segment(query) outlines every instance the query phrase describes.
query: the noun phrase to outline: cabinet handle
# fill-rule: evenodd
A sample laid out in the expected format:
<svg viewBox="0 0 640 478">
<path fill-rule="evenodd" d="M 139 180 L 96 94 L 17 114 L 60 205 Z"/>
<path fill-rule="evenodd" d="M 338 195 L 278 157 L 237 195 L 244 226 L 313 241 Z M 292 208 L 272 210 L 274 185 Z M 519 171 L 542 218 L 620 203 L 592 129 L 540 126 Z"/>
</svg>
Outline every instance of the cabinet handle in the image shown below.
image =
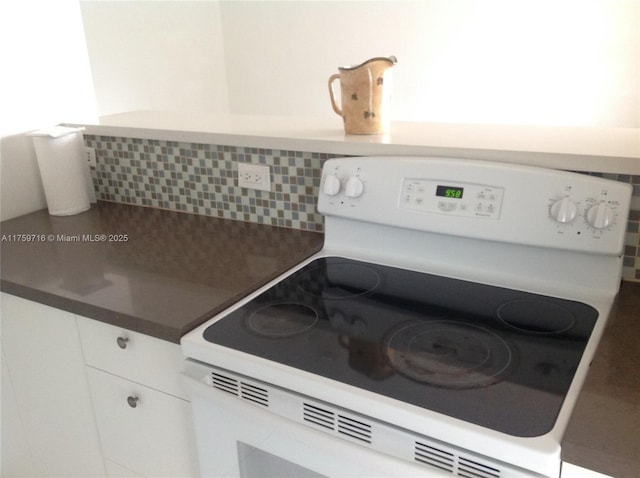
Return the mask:
<svg viewBox="0 0 640 478">
<path fill-rule="evenodd" d="M 140 397 L 134 396 L 129 396 L 128 398 L 127 396 L 127 401 L 128 405 L 132 408 L 136 408 L 138 404 L 139 398 Z"/>
<path fill-rule="evenodd" d="M 117 342 L 118 346 L 122 349 L 126 349 L 129 338 L 127 337 L 121 337 L 121 336 L 117 338 Z"/>
</svg>

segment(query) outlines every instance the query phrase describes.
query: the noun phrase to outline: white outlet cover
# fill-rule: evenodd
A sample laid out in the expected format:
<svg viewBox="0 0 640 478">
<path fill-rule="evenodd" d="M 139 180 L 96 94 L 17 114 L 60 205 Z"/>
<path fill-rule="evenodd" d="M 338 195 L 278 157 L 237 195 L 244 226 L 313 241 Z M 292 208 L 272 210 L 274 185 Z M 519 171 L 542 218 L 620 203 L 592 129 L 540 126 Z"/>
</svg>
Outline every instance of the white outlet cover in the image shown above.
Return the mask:
<svg viewBox="0 0 640 478">
<path fill-rule="evenodd" d="M 270 172 L 270 166 L 266 165 L 259 165 L 243 163 L 238 163 L 238 186 L 242 188 L 254 189 L 258 190 L 269 191 L 271 190 Z"/>
<path fill-rule="evenodd" d="M 89 167 L 94 168 L 96 167 L 96 152 L 95 148 L 89 147 L 85 147 L 85 158 L 89 166 Z"/>
</svg>

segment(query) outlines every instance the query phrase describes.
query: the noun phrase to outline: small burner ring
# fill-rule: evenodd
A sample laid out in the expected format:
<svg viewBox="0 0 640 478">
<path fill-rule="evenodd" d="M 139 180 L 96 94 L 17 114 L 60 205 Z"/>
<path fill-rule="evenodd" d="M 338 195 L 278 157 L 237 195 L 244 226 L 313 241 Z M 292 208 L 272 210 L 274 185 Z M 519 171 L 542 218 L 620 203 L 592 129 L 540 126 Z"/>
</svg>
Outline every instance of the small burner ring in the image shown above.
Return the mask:
<svg viewBox="0 0 640 478">
<path fill-rule="evenodd" d="M 318 313 L 313 309 L 305 305 L 294 303 L 279 303 L 267 305 L 256 310 L 250 314 L 246 321 L 246 325 L 249 330 L 259 335 L 274 338 L 285 338 L 300 334 L 312 328 L 318 320 Z"/>
<path fill-rule="evenodd" d="M 376 289 L 380 283 L 380 278 L 376 271 L 369 267 L 364 265 L 345 263 L 337 263 L 327 262 L 305 271 L 301 274 L 299 288 L 305 293 L 328 300 L 347 299 L 363 295 Z M 324 269 L 320 275 L 315 273 L 320 269 Z"/>
<path fill-rule="evenodd" d="M 552 302 L 540 299 L 522 299 L 504 303 L 497 310 L 496 314 L 499 321 L 508 327 L 524 333 L 539 335 L 547 335 L 560 334 L 569 330 L 574 326 L 576 319 L 573 313 L 560 305 Z"/>
</svg>

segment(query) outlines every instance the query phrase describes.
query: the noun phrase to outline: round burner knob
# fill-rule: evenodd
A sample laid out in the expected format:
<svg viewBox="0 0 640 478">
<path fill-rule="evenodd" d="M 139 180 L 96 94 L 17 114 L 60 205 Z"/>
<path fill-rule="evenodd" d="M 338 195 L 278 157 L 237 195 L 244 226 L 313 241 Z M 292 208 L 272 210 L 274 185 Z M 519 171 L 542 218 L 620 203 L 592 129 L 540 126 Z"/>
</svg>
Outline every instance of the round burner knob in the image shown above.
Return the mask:
<svg viewBox="0 0 640 478">
<path fill-rule="evenodd" d="M 339 193 L 341 188 L 341 183 L 338 177 L 334 175 L 329 175 L 325 177 L 323 191 L 326 195 L 333 196 Z"/>
<path fill-rule="evenodd" d="M 364 188 L 362 181 L 357 176 L 353 176 L 348 179 L 345 189 L 345 194 L 347 197 L 356 198 L 362 195 Z"/>
<path fill-rule="evenodd" d="M 608 207 L 605 203 L 599 203 L 588 210 L 586 215 L 586 219 L 589 225 L 597 229 L 602 229 L 608 227 L 613 221 L 614 215 L 612 209 Z"/>
<path fill-rule="evenodd" d="M 568 223 L 574 220 L 577 214 L 577 208 L 576 204 L 571 201 L 568 197 L 565 197 L 552 204 L 550 210 L 550 214 L 557 222 L 562 223 Z"/>
</svg>

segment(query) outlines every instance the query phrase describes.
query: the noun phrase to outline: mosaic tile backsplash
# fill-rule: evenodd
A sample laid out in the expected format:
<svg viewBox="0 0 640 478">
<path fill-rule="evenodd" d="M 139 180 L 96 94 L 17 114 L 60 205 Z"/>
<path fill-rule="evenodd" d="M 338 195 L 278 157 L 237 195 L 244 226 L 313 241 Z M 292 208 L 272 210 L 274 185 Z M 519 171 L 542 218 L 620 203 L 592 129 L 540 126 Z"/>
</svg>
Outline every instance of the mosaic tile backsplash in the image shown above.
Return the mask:
<svg viewBox="0 0 640 478">
<path fill-rule="evenodd" d="M 92 172 L 97 198 L 103 200 L 186 212 L 196 214 L 319 232 L 323 231 L 323 220 L 315 208 L 323 162 L 334 155 L 309 152 L 287 151 L 229 146 L 90 135 L 85 135 L 85 145 L 96 149 L 97 165 Z M 625 244 L 623 278 L 640 282 L 640 210 L 633 209 L 630 214 Z M 239 188 L 237 184 L 237 166 L 239 162 L 270 165 L 272 188 L 270 192 Z M 633 184 L 635 198 L 640 198 L 640 176 L 590 173 L 597 176 Z"/>
<path fill-rule="evenodd" d="M 167 209 L 223 218 L 312 231 L 323 231 L 322 217 L 314 210 L 320 182 L 322 162 L 331 156 L 325 154 L 163 141 L 85 135 L 85 144 L 96 149 L 97 163 L 93 177 L 98 199 Z M 272 192 L 238 188 L 237 183 L 237 166 L 240 162 L 271 165 Z"/>
</svg>

